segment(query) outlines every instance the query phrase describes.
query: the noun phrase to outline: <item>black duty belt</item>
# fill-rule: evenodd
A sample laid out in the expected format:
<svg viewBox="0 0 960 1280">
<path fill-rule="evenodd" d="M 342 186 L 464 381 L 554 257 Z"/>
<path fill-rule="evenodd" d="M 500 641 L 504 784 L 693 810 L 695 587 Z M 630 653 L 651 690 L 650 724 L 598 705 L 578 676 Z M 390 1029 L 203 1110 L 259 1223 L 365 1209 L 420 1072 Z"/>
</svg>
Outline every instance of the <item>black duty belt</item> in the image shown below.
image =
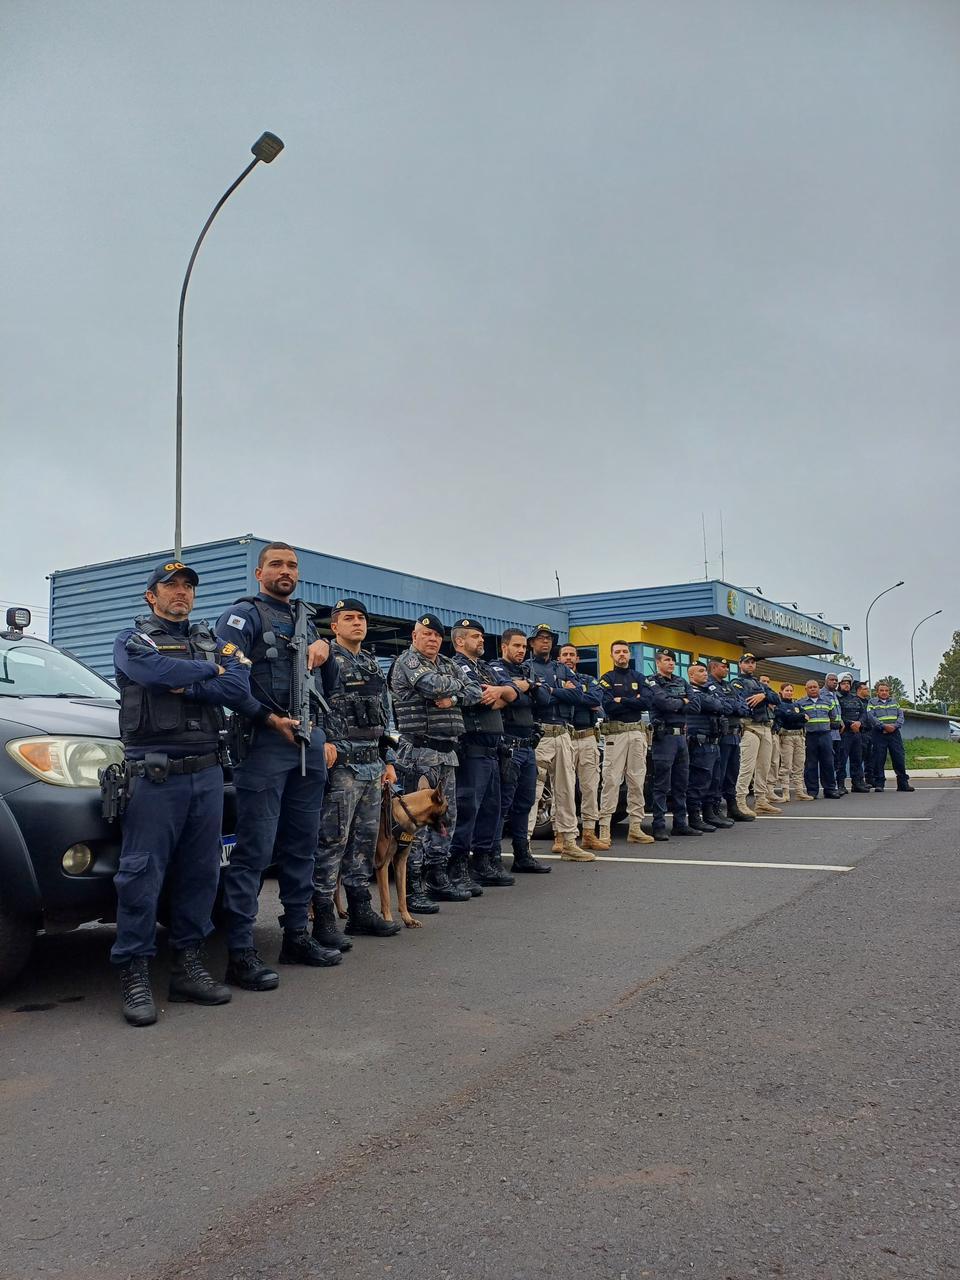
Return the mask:
<svg viewBox="0 0 960 1280">
<path fill-rule="evenodd" d="M 220 752 L 213 752 L 204 755 L 179 758 L 170 758 L 163 754 L 148 753 L 143 760 L 135 760 L 131 759 L 126 761 L 126 768 L 129 775 L 135 777 L 144 777 L 159 781 L 170 775 L 193 774 L 221 764 Z"/>
<path fill-rule="evenodd" d="M 684 735 L 685 737 L 687 731 L 686 726 L 678 726 L 664 725 L 662 731 L 665 735 Z"/>
<path fill-rule="evenodd" d="M 521 737 L 505 735 L 502 740 L 503 745 L 511 749 L 516 749 L 520 747 L 532 745 L 532 737 Z"/>
<path fill-rule="evenodd" d="M 336 763 L 349 764 L 363 764 L 374 763 L 380 759 L 378 744 L 367 741 L 366 743 L 349 741 L 343 745 L 345 749 L 340 752 Z"/>
<path fill-rule="evenodd" d="M 708 735 L 696 733 L 690 733 L 688 730 L 688 736 L 690 741 L 699 745 L 713 745 L 718 743 L 720 737 L 713 735 Z"/>
<path fill-rule="evenodd" d="M 409 735 L 408 740 L 414 747 L 431 749 L 440 752 L 454 752 L 457 747 L 457 739 L 444 739 L 418 735 Z"/>
</svg>

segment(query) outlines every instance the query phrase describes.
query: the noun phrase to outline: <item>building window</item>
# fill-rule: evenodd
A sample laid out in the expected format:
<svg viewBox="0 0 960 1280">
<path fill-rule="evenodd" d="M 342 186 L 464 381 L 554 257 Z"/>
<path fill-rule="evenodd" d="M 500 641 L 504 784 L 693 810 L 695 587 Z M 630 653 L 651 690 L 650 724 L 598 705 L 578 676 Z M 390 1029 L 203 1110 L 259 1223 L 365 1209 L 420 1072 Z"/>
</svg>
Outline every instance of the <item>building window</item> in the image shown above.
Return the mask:
<svg viewBox="0 0 960 1280">
<path fill-rule="evenodd" d="M 577 646 L 580 659 L 578 666 L 579 672 L 599 679 L 599 646 Z"/>
<path fill-rule="evenodd" d="M 635 643 L 630 645 L 631 655 L 635 669 L 647 678 L 656 674 L 655 654 L 657 646 L 646 644 Z M 675 673 L 687 680 L 692 653 L 674 648 L 677 659 Z"/>
</svg>

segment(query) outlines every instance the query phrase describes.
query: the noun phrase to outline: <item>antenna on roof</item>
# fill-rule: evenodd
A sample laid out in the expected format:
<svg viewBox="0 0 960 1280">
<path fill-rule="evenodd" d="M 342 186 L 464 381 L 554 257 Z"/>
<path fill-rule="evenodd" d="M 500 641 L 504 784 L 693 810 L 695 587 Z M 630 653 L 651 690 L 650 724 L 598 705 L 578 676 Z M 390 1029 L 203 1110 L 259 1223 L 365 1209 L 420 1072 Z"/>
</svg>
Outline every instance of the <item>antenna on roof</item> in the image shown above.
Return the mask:
<svg viewBox="0 0 960 1280">
<path fill-rule="evenodd" d="M 704 566 L 704 580 L 708 581 L 708 565 L 707 546 L 705 526 L 705 515 L 702 510 L 701 515 Z"/>
<path fill-rule="evenodd" d="M 555 575 L 557 586 L 557 590 L 558 598 L 561 598 L 561 588 L 559 575 L 558 570 L 555 569 Z"/>
<path fill-rule="evenodd" d="M 720 549 L 721 571 L 721 579 L 725 581 L 725 567 L 724 544 L 723 517 L 722 508 L 719 513 L 720 523 Z"/>
</svg>

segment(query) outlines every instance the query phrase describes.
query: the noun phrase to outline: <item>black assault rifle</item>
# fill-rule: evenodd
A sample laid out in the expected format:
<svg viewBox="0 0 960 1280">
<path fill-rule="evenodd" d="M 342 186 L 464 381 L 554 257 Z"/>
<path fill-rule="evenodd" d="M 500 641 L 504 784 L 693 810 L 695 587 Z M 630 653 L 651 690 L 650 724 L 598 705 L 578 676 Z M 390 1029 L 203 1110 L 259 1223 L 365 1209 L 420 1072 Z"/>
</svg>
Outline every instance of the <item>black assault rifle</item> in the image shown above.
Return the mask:
<svg viewBox="0 0 960 1280">
<path fill-rule="evenodd" d="M 301 765 L 301 776 L 306 775 L 306 750 L 311 741 L 312 727 L 311 723 L 315 716 L 314 701 L 329 715 L 330 708 L 317 687 L 314 677 L 308 668 L 308 650 L 311 642 L 308 630 L 313 614 L 309 606 L 302 600 L 297 600 L 294 635 L 289 642 L 294 657 L 291 687 L 291 713 L 299 722 L 293 733 L 300 747 Z"/>
</svg>

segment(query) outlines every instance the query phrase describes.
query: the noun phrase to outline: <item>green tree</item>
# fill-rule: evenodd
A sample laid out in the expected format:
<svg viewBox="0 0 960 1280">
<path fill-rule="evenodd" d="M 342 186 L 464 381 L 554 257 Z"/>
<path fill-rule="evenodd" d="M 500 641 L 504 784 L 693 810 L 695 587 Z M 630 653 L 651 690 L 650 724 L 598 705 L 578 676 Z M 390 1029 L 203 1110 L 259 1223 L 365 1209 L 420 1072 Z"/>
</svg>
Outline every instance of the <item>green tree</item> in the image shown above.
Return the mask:
<svg viewBox="0 0 960 1280">
<path fill-rule="evenodd" d="M 934 699 L 944 701 L 952 706 L 960 702 L 960 631 L 954 631 L 952 645 L 944 654 L 937 674 L 932 684 L 930 692 Z"/>
<path fill-rule="evenodd" d="M 890 686 L 891 697 L 895 700 L 902 703 L 908 701 L 904 682 L 898 677 L 889 675 L 879 678 L 876 682 L 876 684 L 884 683 Z"/>
</svg>

